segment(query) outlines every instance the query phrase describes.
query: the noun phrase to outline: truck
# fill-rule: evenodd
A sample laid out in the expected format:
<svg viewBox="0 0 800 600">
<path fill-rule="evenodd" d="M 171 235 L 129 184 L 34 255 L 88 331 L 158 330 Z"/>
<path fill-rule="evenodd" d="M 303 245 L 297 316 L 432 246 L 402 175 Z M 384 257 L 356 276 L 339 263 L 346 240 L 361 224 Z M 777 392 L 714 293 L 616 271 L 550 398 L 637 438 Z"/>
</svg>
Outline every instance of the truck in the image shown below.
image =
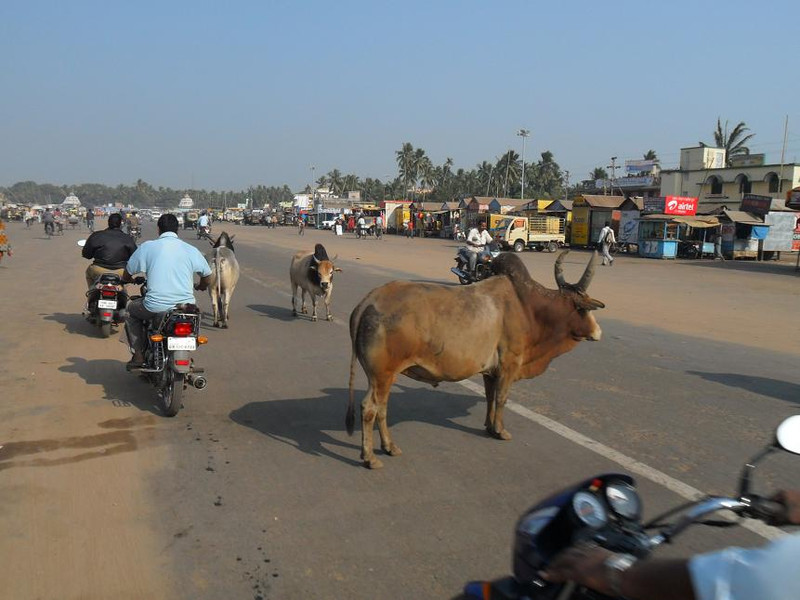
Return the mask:
<svg viewBox="0 0 800 600">
<path fill-rule="evenodd" d="M 528 248 L 542 251 L 555 252 L 565 244 L 565 219 L 560 217 L 547 215 L 538 215 L 527 217 L 510 215 L 497 220 L 491 232 L 505 250 L 513 249 L 516 253 Z"/>
</svg>

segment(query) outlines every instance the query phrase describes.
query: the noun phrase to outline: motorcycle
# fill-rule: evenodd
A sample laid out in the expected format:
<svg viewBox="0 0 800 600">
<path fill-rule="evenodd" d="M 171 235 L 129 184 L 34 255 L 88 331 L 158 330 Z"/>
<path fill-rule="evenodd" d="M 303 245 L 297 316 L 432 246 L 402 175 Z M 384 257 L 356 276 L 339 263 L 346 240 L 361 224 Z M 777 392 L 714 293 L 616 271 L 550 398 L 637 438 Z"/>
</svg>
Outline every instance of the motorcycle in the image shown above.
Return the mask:
<svg viewBox="0 0 800 600">
<path fill-rule="evenodd" d="M 538 575 L 559 552 L 577 543 L 591 542 L 614 552 L 645 558 L 661 545 L 670 542 L 693 524 L 722 527 L 736 525 L 732 520 L 702 520 L 707 516 L 720 511 L 729 511 L 738 516 L 768 522 L 785 510 L 782 505 L 751 492 L 751 478 L 758 462 L 778 449 L 800 455 L 800 414 L 785 420 L 778 426 L 773 443 L 765 447 L 745 465 L 740 477 L 738 493 L 733 497 L 708 496 L 671 509 L 646 523 L 641 523 L 642 505 L 633 478 L 624 474 L 601 474 L 564 489 L 532 507 L 517 522 L 514 539 L 513 576 L 491 581 L 474 581 L 467 584 L 461 598 L 482 600 L 595 599 L 608 597 L 570 582 L 555 584 L 544 580 Z M 680 515 L 671 522 L 667 520 L 675 515 Z"/>
<path fill-rule="evenodd" d="M 479 253 L 474 273 L 469 272 L 467 252 L 464 248 L 460 249 L 455 258 L 457 266 L 451 268 L 451 272 L 455 274 L 462 285 L 466 285 L 486 279 L 492 275 L 491 263 L 500 253 L 500 246 L 497 242 L 493 242 L 487 246 L 487 251 Z"/>
<path fill-rule="evenodd" d="M 125 314 L 124 310 L 127 304 L 128 297 L 120 276 L 114 273 L 104 273 L 97 278 L 93 288 L 86 292 L 87 302 L 87 308 L 84 314 L 89 321 L 99 327 L 101 337 L 106 338 L 111 337 L 112 327 L 124 322 Z"/>
<path fill-rule="evenodd" d="M 130 235 L 135 239 L 133 240 L 137 240 L 142 237 L 141 236 L 141 226 L 131 226 L 129 229 L 129 235 Z"/>
<path fill-rule="evenodd" d="M 202 312 L 195 304 L 180 304 L 164 312 L 158 313 L 146 326 L 146 345 L 144 355 L 144 365 L 138 370 L 155 386 L 159 403 L 165 415 L 171 417 L 177 415 L 182 405 L 183 394 L 188 385 L 202 391 L 207 385 L 203 368 L 196 367 L 190 355 L 200 346 L 208 342 L 207 337 L 199 335 Z M 146 279 L 138 276 L 133 282 L 140 285 L 140 296 L 131 297 L 131 300 L 144 297 L 146 293 Z M 129 346 L 131 337 L 126 323 L 125 330 Z"/>
<path fill-rule="evenodd" d="M 209 231 L 211 231 L 210 226 L 198 226 L 196 231 L 197 235 L 197 239 L 205 239 L 213 241 Z"/>
</svg>

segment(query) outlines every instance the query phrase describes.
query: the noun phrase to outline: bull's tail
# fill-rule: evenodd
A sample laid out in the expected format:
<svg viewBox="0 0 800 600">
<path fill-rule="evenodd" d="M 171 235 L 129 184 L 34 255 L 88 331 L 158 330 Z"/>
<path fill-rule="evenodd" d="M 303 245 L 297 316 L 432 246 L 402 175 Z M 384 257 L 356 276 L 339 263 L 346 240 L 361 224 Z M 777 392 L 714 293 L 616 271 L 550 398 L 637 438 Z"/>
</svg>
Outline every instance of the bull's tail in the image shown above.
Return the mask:
<svg viewBox="0 0 800 600">
<path fill-rule="evenodd" d="M 363 302 L 358 304 L 351 314 L 349 323 L 351 339 L 351 358 L 349 380 L 349 397 L 346 415 L 346 428 L 348 435 L 352 435 L 354 431 L 354 423 L 355 419 L 354 406 L 354 389 L 353 391 L 355 372 L 355 366 L 357 355 L 357 341 L 358 331 Z"/>
</svg>

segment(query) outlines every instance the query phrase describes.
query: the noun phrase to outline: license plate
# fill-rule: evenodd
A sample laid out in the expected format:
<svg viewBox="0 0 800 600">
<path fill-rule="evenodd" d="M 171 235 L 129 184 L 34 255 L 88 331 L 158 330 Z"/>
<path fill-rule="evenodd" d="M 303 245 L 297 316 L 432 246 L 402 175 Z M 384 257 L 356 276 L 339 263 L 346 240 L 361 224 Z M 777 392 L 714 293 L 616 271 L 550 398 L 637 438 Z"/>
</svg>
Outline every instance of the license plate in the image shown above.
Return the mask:
<svg viewBox="0 0 800 600">
<path fill-rule="evenodd" d="M 98 308 L 105 309 L 117 309 L 117 300 L 107 300 L 99 299 L 98 302 Z"/>
<path fill-rule="evenodd" d="M 169 337 L 167 347 L 168 350 L 181 350 L 192 351 L 196 350 L 196 338 L 192 337 Z"/>
</svg>

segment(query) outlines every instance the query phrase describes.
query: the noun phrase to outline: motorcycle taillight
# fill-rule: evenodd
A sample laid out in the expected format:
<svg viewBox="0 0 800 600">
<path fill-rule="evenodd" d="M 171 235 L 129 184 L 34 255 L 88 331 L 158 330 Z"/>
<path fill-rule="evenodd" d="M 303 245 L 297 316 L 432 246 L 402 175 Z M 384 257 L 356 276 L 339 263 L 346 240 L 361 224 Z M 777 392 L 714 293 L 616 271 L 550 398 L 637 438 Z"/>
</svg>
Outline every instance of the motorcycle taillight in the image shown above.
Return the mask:
<svg viewBox="0 0 800 600">
<path fill-rule="evenodd" d="M 194 327 L 192 322 L 181 321 L 174 323 L 173 328 L 173 335 L 180 337 L 185 337 L 189 336 L 193 334 Z"/>
<path fill-rule="evenodd" d="M 117 291 L 115 290 L 117 289 L 109 288 L 104 288 L 100 290 L 103 297 L 112 297 L 116 296 Z"/>
</svg>

